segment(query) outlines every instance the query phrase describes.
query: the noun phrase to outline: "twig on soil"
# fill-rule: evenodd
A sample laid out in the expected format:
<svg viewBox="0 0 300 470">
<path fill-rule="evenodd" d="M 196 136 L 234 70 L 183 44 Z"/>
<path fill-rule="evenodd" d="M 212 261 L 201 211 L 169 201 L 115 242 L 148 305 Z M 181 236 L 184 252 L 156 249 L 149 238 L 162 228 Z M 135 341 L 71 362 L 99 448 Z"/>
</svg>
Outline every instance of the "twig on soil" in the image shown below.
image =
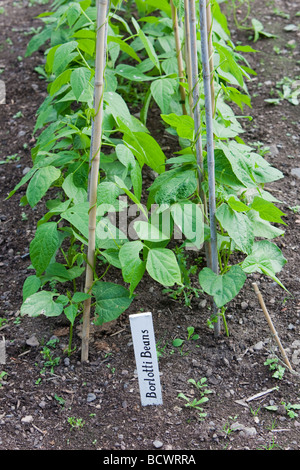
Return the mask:
<svg viewBox="0 0 300 470">
<path fill-rule="evenodd" d="M 263 396 L 272 392 L 278 390 L 278 387 L 274 387 L 272 388 L 262 392 L 260 392 L 246 399 L 245 400 L 246 403 L 251 402 L 249 401 L 255 400 L 262 397 Z"/>
<path fill-rule="evenodd" d="M 265 305 L 265 303 L 256 283 L 253 283 L 253 286 L 258 298 L 264 314 L 266 318 L 270 328 L 273 334 L 281 352 L 283 356 L 284 360 L 284 361 L 290 370 L 293 371 L 293 370 L 288 358 L 279 338 L 275 328 L 269 314 Z"/>
</svg>

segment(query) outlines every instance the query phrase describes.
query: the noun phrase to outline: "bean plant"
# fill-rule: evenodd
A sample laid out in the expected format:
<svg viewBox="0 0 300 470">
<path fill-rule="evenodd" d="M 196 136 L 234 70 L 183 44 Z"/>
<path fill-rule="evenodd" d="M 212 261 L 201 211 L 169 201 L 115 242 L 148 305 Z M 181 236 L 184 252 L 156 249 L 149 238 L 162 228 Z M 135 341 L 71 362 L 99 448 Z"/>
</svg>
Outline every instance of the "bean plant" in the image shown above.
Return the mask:
<svg viewBox="0 0 300 470">
<path fill-rule="evenodd" d="M 107 45 L 104 77 L 102 139 L 97 194 L 96 240 L 92 287 L 85 292 L 83 279 L 86 267 L 89 224 L 89 208 L 88 193 L 94 102 L 97 4 L 92 0 L 55 0 L 49 10 L 39 15 L 42 26 L 28 44 L 26 57 L 39 50 L 44 51 L 47 95 L 37 112 L 33 134 L 36 140 L 31 152 L 33 166 L 11 192 L 9 198 L 23 187 L 27 188 L 20 202 L 34 209 L 44 203 L 45 211 L 37 225 L 35 235 L 30 244 L 31 271 L 24 284 L 21 315 L 54 317 L 65 314 L 72 328 L 81 316 L 85 299 L 91 298 L 95 323 L 100 325 L 115 319 L 128 309 L 135 297 L 135 290 L 146 274 L 166 289 L 184 286 L 180 265 L 170 242 L 174 240 L 178 248 L 178 229 L 181 235 L 181 248 L 200 251 L 210 237 L 209 213 L 205 206 L 208 194 L 205 102 L 200 44 L 199 11 L 195 8 L 197 28 L 196 46 L 199 94 L 196 104 L 200 111 L 200 128 L 195 132 L 193 90 L 190 83 L 186 7 L 192 1 L 142 0 L 126 2 L 112 0 L 107 17 Z M 222 308 L 240 292 L 248 275 L 255 272 L 268 276 L 284 288 L 277 275 L 287 261 L 273 240 L 283 235 L 284 213 L 276 206 L 278 202 L 264 186 L 281 178 L 283 174 L 267 162 L 254 146 L 243 140 L 243 129 L 240 118 L 252 119 L 243 112 L 252 105 L 246 82 L 255 74 L 243 54 L 256 52 L 250 45 L 236 45 L 232 41 L 225 16 L 216 0 L 211 0 L 212 25 L 210 36 L 213 52 L 212 82 L 214 87 L 213 118 L 218 265 L 218 274 L 208 265 L 198 271 L 199 289 L 211 296 L 218 309 Z M 149 112 L 158 108 L 157 125 L 176 142 L 177 149 L 169 159 L 149 129 Z M 108 282 L 104 278 L 111 266 L 120 270 L 120 283 Z M 155 176 L 153 183 L 146 188 L 142 176 L 149 168 Z M 126 99 L 138 96 L 139 114 Z M 199 180 L 199 150 L 204 158 Z M 128 228 L 128 215 L 137 217 Z M 179 70 L 178 52 L 183 68 Z M 240 112 L 238 117 L 233 110 L 238 108 Z"/>
</svg>

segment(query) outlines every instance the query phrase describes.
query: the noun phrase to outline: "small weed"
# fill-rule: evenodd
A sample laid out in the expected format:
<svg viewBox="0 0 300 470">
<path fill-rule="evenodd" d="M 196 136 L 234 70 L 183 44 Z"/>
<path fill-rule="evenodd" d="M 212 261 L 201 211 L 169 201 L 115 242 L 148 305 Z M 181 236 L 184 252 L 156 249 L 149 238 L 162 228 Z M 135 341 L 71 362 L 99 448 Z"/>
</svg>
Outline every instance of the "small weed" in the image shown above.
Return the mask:
<svg viewBox="0 0 300 470">
<path fill-rule="evenodd" d="M 85 423 L 83 419 L 81 418 L 69 417 L 67 420 L 72 430 L 73 429 L 79 429 L 83 427 Z"/>
<path fill-rule="evenodd" d="M 269 366 L 270 370 L 275 372 L 271 376 L 280 380 L 283 378 L 285 372 L 285 368 L 279 364 L 279 359 L 275 357 L 270 357 L 272 358 L 268 358 L 265 362 L 264 365 Z"/>
<path fill-rule="evenodd" d="M 207 390 L 207 386 L 206 382 L 207 380 L 205 377 L 196 382 L 194 379 L 189 379 L 188 382 L 195 386 L 197 390 L 200 394 L 200 398 L 199 399 L 195 398 L 191 401 L 184 393 L 180 392 L 177 397 L 177 398 L 181 398 L 185 400 L 187 402 L 184 407 L 187 407 L 195 409 L 199 411 L 198 415 L 201 420 L 206 417 L 207 414 L 201 406 L 209 400 L 207 396 L 205 395 L 212 393 L 212 391 L 208 389 Z"/>
<path fill-rule="evenodd" d="M 0 388 L 3 386 L 3 382 L 2 384 L 3 379 L 7 376 L 5 375 L 9 375 L 4 371 L 1 371 L 3 372 L 0 372 Z"/>
</svg>

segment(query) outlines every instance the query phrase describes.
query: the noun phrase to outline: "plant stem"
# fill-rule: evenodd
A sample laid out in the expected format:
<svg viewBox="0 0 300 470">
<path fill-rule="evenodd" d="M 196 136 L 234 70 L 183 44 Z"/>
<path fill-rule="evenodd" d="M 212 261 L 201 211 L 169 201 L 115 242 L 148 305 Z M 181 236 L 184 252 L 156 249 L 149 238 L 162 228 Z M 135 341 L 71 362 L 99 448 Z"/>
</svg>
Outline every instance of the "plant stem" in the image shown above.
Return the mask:
<svg viewBox="0 0 300 470">
<path fill-rule="evenodd" d="M 89 198 L 89 232 L 88 249 L 86 271 L 85 292 L 90 292 L 94 278 L 95 254 L 96 224 L 97 192 L 102 134 L 103 106 L 104 74 L 106 58 L 107 30 L 107 24 L 108 0 L 97 0 L 97 29 L 96 50 L 95 73 L 94 105 L 95 113 L 92 129 L 92 135 L 90 159 L 90 163 L 89 186 L 88 190 Z M 84 302 L 83 320 L 82 341 L 81 362 L 88 362 L 90 324 L 91 297 Z"/>
</svg>

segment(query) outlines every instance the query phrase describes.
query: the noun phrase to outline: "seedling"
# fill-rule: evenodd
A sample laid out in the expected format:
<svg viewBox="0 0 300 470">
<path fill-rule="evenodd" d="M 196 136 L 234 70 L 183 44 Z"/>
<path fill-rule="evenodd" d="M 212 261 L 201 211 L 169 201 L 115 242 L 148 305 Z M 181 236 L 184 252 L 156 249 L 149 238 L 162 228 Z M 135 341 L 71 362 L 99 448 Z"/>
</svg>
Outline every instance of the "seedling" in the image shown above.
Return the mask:
<svg viewBox="0 0 300 470">
<path fill-rule="evenodd" d="M 0 389 L 3 385 L 3 379 L 8 375 L 7 372 L 3 371 L 1 372 L 0 373 Z"/>
<path fill-rule="evenodd" d="M 285 368 L 279 364 L 279 359 L 276 357 L 271 357 L 273 358 L 268 358 L 264 363 L 264 365 L 269 366 L 269 367 L 271 371 L 275 371 L 272 375 L 272 377 L 282 380 L 285 372 Z"/>
<path fill-rule="evenodd" d="M 81 418 L 69 417 L 67 420 L 72 430 L 73 429 L 79 429 L 83 427 L 85 423 L 83 419 Z"/>
<path fill-rule="evenodd" d="M 205 403 L 209 400 L 207 396 L 205 395 L 212 393 L 212 391 L 208 389 L 206 389 L 207 385 L 206 383 L 207 379 L 206 378 L 202 378 L 201 380 L 197 382 L 193 379 L 189 379 L 188 382 L 195 386 L 197 390 L 200 394 L 201 398 L 199 399 L 196 398 L 191 401 L 185 394 L 181 393 L 178 394 L 177 398 L 181 398 L 185 400 L 187 402 L 185 405 L 186 407 L 193 408 L 199 411 L 198 415 L 200 419 L 201 419 L 205 418 L 207 414 L 204 410 L 201 405 Z"/>
</svg>

